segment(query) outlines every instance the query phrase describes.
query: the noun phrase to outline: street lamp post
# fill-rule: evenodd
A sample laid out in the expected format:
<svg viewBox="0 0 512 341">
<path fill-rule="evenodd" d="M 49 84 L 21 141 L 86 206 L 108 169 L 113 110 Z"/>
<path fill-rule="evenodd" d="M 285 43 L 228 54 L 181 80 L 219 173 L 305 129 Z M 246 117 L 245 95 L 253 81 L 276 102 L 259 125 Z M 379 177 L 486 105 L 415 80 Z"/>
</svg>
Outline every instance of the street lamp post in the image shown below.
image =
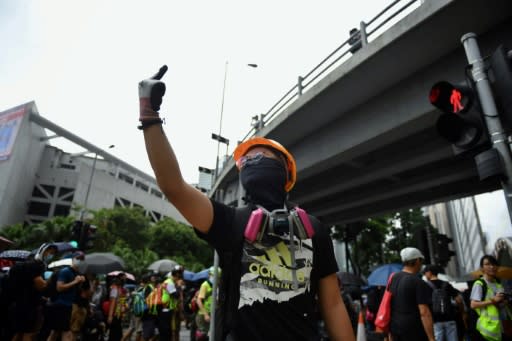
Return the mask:
<svg viewBox="0 0 512 341">
<path fill-rule="evenodd" d="M 226 83 L 228 68 L 228 61 L 225 62 L 224 77 L 222 95 L 218 134 L 212 133 L 212 139 L 217 140 L 217 152 L 215 172 L 214 177 L 214 181 L 216 182 L 218 178 L 219 165 L 220 143 L 226 143 L 226 156 L 228 152 L 229 140 L 226 138 L 222 137 L 222 126 L 224 106 L 225 97 Z M 217 290 L 218 284 L 218 275 L 219 257 L 218 253 L 214 250 L 214 279 L 212 291 L 215 298 Z M 211 310 L 212 312 L 210 322 L 210 331 L 213 340 L 215 337 L 215 322 L 216 318 L 215 314 L 216 306 L 216 299 L 212 300 Z M 259 65 L 252 63 L 246 65 L 252 68 L 257 68 Z"/>
<path fill-rule="evenodd" d="M 98 155 L 96 151 L 95 156 L 93 162 L 92 168 L 89 180 L 85 198 L 84 202 L 84 206 L 81 211 L 79 220 L 82 221 L 86 210 L 87 210 L 88 199 L 92 185 L 94 173 L 95 172 Z M 115 147 L 115 145 L 110 145 L 108 148 L 110 149 Z"/>
<path fill-rule="evenodd" d="M 212 133 L 212 139 L 217 140 L 217 152 L 215 172 L 215 181 L 218 177 L 219 165 L 220 143 L 226 143 L 226 154 L 227 154 L 229 143 L 229 139 L 222 137 L 223 114 L 225 98 L 226 84 L 228 69 L 228 60 L 225 63 L 224 75 L 221 105 L 218 134 Z M 258 64 L 250 63 L 246 66 L 253 68 L 258 68 Z"/>
</svg>

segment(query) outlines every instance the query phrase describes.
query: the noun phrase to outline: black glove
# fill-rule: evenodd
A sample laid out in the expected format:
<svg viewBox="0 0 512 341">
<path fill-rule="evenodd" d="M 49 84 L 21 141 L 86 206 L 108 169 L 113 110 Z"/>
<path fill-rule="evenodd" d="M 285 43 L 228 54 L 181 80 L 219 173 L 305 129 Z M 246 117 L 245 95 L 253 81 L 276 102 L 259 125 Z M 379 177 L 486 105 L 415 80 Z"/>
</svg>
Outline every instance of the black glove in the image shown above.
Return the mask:
<svg viewBox="0 0 512 341">
<path fill-rule="evenodd" d="M 153 76 L 140 82 L 139 85 L 139 93 L 140 113 L 139 120 L 142 122 L 154 121 L 155 119 L 159 119 L 159 111 L 166 88 L 165 83 L 160 80 L 169 68 L 164 64 L 157 73 Z"/>
</svg>

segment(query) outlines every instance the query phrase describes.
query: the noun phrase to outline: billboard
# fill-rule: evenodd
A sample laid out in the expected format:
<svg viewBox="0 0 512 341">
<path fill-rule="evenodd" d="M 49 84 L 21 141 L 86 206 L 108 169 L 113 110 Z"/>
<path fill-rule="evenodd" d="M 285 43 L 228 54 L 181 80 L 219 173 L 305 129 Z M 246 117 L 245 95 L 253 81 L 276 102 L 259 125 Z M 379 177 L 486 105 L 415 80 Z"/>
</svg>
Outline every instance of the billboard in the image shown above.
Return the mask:
<svg viewBox="0 0 512 341">
<path fill-rule="evenodd" d="M 25 106 L 22 106 L 0 113 L 0 161 L 7 160 L 12 152 L 13 146 L 17 136 L 23 117 L 25 113 Z"/>
</svg>

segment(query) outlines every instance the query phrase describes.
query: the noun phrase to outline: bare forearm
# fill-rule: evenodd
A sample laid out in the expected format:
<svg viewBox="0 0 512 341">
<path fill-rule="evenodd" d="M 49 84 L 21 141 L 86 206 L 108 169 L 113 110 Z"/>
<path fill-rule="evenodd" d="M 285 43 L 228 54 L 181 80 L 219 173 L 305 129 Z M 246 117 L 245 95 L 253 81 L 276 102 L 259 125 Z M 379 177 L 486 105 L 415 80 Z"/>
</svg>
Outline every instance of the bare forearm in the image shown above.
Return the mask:
<svg viewBox="0 0 512 341">
<path fill-rule="evenodd" d="M 426 334 L 429 340 L 434 340 L 433 325 L 432 314 L 431 316 L 430 311 L 426 312 L 421 313 L 421 320 Z"/>
<path fill-rule="evenodd" d="M 335 306 L 331 308 L 326 309 L 322 311 L 323 318 L 325 322 L 330 339 L 334 341 L 355 341 L 355 335 L 345 306 L 342 301 Z"/>
<path fill-rule="evenodd" d="M 144 135 L 147 153 L 151 165 L 153 169 L 158 183 L 160 187 L 164 192 L 170 201 L 172 201 L 172 196 L 179 191 L 179 189 L 184 183 L 176 156 L 165 134 L 161 125 L 153 125 L 144 129 Z"/>
</svg>

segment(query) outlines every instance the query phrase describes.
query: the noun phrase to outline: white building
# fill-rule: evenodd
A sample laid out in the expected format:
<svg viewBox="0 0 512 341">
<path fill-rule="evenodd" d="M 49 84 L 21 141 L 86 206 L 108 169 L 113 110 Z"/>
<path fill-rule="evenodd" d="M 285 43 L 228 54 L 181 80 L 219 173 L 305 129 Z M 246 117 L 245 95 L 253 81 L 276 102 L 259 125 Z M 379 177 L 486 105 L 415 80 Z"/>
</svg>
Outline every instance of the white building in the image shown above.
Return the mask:
<svg viewBox="0 0 512 341">
<path fill-rule="evenodd" d="M 159 189 L 154 178 L 79 137 L 40 116 L 33 101 L 0 113 L 0 229 L 5 226 L 19 223 L 34 224 L 55 216 L 67 216 L 74 213 L 80 219 L 87 212 L 84 208 L 94 210 L 118 206 L 127 207 L 139 206 L 143 208 L 148 216 L 155 222 L 167 216 L 186 224 L 185 220 L 179 213 L 165 198 Z M 56 136 L 67 139 L 85 149 L 85 153 L 71 154 L 50 145 L 49 141 Z M 47 136 L 47 129 L 56 135 Z M 82 208 L 77 211 L 71 209 L 75 207 Z"/>
</svg>

